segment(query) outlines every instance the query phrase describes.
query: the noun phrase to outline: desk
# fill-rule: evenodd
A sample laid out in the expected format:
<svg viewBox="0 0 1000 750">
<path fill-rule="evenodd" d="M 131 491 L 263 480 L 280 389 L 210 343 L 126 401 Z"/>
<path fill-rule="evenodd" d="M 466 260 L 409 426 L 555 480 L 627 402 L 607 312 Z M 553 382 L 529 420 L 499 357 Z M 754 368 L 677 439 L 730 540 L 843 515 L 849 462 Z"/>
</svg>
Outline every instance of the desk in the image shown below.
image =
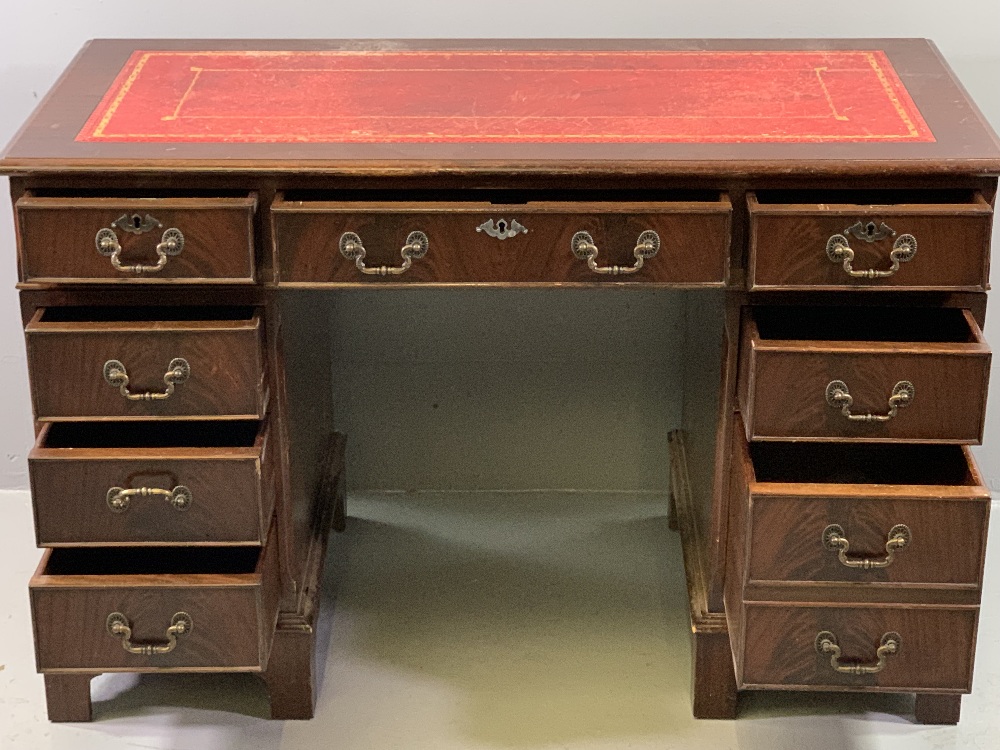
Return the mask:
<svg viewBox="0 0 1000 750">
<path fill-rule="evenodd" d="M 31 587 L 37 656 L 53 721 L 90 718 L 89 679 L 105 671 L 251 671 L 264 676 L 276 718 L 309 718 L 314 710 L 313 625 L 328 530 L 344 525 L 344 438 L 332 431 L 329 341 L 301 289 L 474 286 L 682 290 L 681 423 L 670 434 L 672 521 L 682 534 L 693 633 L 693 711 L 700 717 L 733 717 L 741 689 L 915 692 L 918 721 L 955 722 L 971 683 L 989 496 L 966 446 L 981 441 L 990 353 L 982 337 L 1000 144 L 931 45 L 920 40 L 539 42 L 98 41 L 87 46 L 8 149 L 0 166 L 10 176 L 18 230 L 20 288 L 37 436 L 30 463 L 38 545 L 47 549 Z"/>
</svg>

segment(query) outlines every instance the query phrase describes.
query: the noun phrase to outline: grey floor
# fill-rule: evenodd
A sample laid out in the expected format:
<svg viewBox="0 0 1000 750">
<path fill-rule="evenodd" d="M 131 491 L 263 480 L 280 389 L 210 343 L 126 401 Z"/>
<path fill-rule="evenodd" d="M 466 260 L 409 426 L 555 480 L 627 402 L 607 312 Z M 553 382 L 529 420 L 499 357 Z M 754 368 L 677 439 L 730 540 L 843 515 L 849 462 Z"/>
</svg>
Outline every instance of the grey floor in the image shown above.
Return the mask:
<svg viewBox="0 0 1000 750">
<path fill-rule="evenodd" d="M 319 648 L 325 657 L 316 719 L 308 722 L 268 722 L 264 687 L 253 676 L 105 676 L 94 680 L 95 722 L 57 726 L 46 722 L 42 680 L 35 675 L 26 584 L 36 562 L 28 493 L 0 493 L 0 526 L 3 530 L 0 631 L 0 748 L 119 749 L 289 748 L 477 750 L 703 748 L 819 749 L 884 748 L 996 748 L 1000 743 L 1000 607 L 994 594 L 984 596 L 974 693 L 963 700 L 963 720 L 958 727 L 924 727 L 911 723 L 912 699 L 904 696 L 853 697 L 824 694 L 754 694 L 743 696 L 739 721 L 693 721 L 689 707 L 689 640 L 678 537 L 667 529 L 663 496 L 533 493 L 351 495 L 348 531 L 335 538 L 326 574 Z M 1000 554 L 990 554 L 985 590 L 993 591 Z"/>
</svg>

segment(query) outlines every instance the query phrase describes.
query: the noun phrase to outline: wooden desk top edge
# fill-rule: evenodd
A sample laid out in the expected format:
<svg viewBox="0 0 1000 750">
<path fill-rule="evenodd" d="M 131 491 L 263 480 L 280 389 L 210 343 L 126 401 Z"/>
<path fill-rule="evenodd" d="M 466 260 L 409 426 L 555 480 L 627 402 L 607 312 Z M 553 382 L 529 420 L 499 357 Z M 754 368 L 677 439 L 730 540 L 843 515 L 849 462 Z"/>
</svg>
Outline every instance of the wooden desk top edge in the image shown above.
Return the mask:
<svg viewBox="0 0 1000 750">
<path fill-rule="evenodd" d="M 86 44 L 5 151 L 0 163 L 0 174 L 16 175 L 92 172 L 146 174 L 185 172 L 286 174 L 307 171 L 311 174 L 391 177 L 395 175 L 573 175 L 618 176 L 654 175 L 724 177 L 798 175 L 802 176 L 956 174 L 990 176 L 1000 174 L 1000 141 L 931 41 L 915 39 L 709 40 L 660 40 L 638 39 L 594 40 L 560 39 L 474 40 L 159 40 L 95 40 Z M 187 143 L 79 142 L 74 139 L 134 50 L 247 50 L 305 51 L 524 50 L 582 51 L 794 51 L 883 50 L 935 137 L 935 142 L 887 143 L 538 143 Z"/>
</svg>

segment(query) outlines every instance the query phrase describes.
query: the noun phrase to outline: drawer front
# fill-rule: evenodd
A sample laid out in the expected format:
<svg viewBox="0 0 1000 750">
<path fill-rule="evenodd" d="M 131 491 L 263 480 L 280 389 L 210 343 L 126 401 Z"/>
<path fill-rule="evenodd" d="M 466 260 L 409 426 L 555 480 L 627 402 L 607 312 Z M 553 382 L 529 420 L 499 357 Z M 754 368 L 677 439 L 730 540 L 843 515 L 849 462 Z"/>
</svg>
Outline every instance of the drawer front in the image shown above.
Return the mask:
<svg viewBox="0 0 1000 750">
<path fill-rule="evenodd" d="M 745 321 L 740 400 L 749 439 L 832 439 L 858 441 L 924 441 L 977 444 L 982 438 L 991 355 L 974 320 L 967 311 L 963 313 L 969 334 L 966 342 L 857 341 L 851 342 L 816 340 L 774 341 L 761 339 L 752 321 Z M 901 402 L 898 394 L 906 391 L 913 397 Z M 795 316 L 795 308 L 788 308 L 788 315 Z"/>
<path fill-rule="evenodd" d="M 169 429 L 161 423 L 146 424 L 144 432 L 167 433 L 164 440 L 177 443 L 171 447 L 85 447 L 88 441 L 80 441 L 79 446 L 50 447 L 49 435 L 58 425 L 45 425 L 28 460 L 38 546 L 172 544 L 263 544 L 274 504 L 273 476 L 266 423 L 262 423 L 255 439 L 246 446 L 217 445 L 212 448 L 184 440 L 186 431 L 224 430 L 229 423 L 180 422 Z M 76 432 L 130 430 L 134 423 L 73 424 Z"/>
<path fill-rule="evenodd" d="M 961 496 L 949 487 L 941 493 L 954 495 L 946 499 L 929 497 L 930 489 L 922 496 L 907 496 L 908 487 L 874 486 L 843 486 L 841 496 L 824 496 L 819 494 L 769 495 L 770 485 L 760 484 L 750 493 L 748 582 L 753 583 L 778 582 L 836 582 L 851 583 L 926 584 L 977 589 L 981 584 L 990 496 Z M 886 567 L 863 567 L 867 563 Z M 836 491 L 828 485 L 823 490 Z"/>
<path fill-rule="evenodd" d="M 980 591 L 991 497 L 967 446 L 822 443 L 747 443 L 743 428 L 736 428 L 733 438 L 733 502 L 744 506 L 734 511 L 731 527 L 733 556 L 740 558 L 735 583 L 747 587 L 814 583 L 865 584 L 867 597 L 900 592 L 899 585 Z M 759 590 L 750 597 L 749 589 L 740 591 L 740 598 L 765 598 L 771 594 Z M 854 599 L 864 589 L 853 587 L 846 595 Z M 802 586 L 796 585 L 797 597 L 806 598 Z"/>
<path fill-rule="evenodd" d="M 36 417 L 40 420 L 173 417 L 209 416 L 235 418 L 263 418 L 266 399 L 264 388 L 259 315 L 247 321 L 108 323 L 47 323 L 41 310 L 26 328 L 28 362 Z M 178 359 L 187 363 L 183 377 L 172 376 Z M 129 382 L 125 386 L 132 398 L 122 393 L 122 377 L 111 370 L 125 373 Z M 167 397 L 146 399 L 143 394 Z"/>
<path fill-rule="evenodd" d="M 76 574 L 61 569 L 52 575 L 53 554 L 87 552 L 113 558 L 129 553 L 115 548 L 48 551 L 30 585 L 38 670 L 42 672 L 88 671 L 189 671 L 193 670 L 258 671 L 265 668 L 276 621 L 279 584 L 275 536 L 271 533 L 269 543 L 261 553 L 255 569 L 248 572 L 131 574 Z M 138 649 L 148 645 L 162 648 L 170 645 L 169 629 L 178 614 L 187 614 L 193 627 L 176 637 L 173 649 L 165 653 L 132 653 L 125 649 L 125 634 L 109 632 L 109 615 L 120 613 L 132 632 L 127 644 Z M 197 556 L 202 550 L 187 549 L 187 556 Z M 135 553 L 153 554 L 146 550 L 131 550 Z"/>
<path fill-rule="evenodd" d="M 667 203 L 564 203 L 503 205 L 481 204 L 404 204 L 276 202 L 272 212 L 281 284 L 489 283 L 541 283 L 550 282 L 605 283 L 629 282 L 689 286 L 721 286 L 727 278 L 731 205 L 725 198 L 715 201 Z M 426 239 L 426 255 L 414 259 L 405 273 L 365 274 L 340 250 L 353 234 L 364 248 L 363 264 L 370 270 L 403 265 L 403 251 L 417 231 Z M 648 237 L 656 251 L 633 273 L 641 246 Z M 589 269 L 587 256 L 595 251 L 594 264 L 599 268 L 618 267 L 626 272 L 602 273 Z"/>
<path fill-rule="evenodd" d="M 254 242 L 253 225 L 257 199 L 252 196 L 236 198 L 153 198 L 149 199 L 41 197 L 28 194 L 16 202 L 22 282 L 119 283 L 167 283 L 176 282 L 221 283 L 251 283 L 254 279 Z"/>
<path fill-rule="evenodd" d="M 863 606 L 746 604 L 739 681 L 740 688 L 768 688 L 862 690 L 909 692 L 970 692 L 972 679 L 978 608 L 941 607 L 902 605 Z M 831 663 L 832 651 L 821 652 L 817 645 L 819 633 L 831 633 L 841 652 L 838 663 L 843 666 L 854 664 L 872 668 L 878 665 L 877 651 L 887 634 L 898 634 L 898 651 L 885 657 L 882 670 L 872 674 L 853 674 L 838 672 Z"/>
<path fill-rule="evenodd" d="M 986 291 L 988 282 L 992 208 L 978 192 L 968 202 L 886 206 L 839 204 L 761 204 L 752 193 L 749 197 L 750 225 L 749 288 L 754 289 L 840 289 L 869 288 Z M 901 260 L 893 271 L 893 251 Z"/>
<path fill-rule="evenodd" d="M 750 426 L 753 439 L 830 438 L 857 440 L 920 440 L 976 444 L 981 442 L 990 356 L 957 357 L 949 354 L 880 352 L 866 353 L 804 352 L 760 352 L 755 358 Z M 912 382 L 915 397 L 906 408 L 899 408 L 895 417 L 887 421 L 851 421 L 837 404 L 831 405 L 826 396 L 829 384 L 835 382 L 845 383 L 853 400 L 851 414 L 884 416 L 891 413 L 890 400 L 897 382 Z"/>
</svg>

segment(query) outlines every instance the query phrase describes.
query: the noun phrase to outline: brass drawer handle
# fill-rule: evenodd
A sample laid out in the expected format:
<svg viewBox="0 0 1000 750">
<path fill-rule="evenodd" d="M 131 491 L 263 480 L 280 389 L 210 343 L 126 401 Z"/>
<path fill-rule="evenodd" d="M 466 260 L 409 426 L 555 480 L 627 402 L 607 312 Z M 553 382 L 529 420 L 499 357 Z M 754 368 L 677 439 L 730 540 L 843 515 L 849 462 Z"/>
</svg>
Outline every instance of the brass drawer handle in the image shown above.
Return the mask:
<svg viewBox="0 0 1000 750">
<path fill-rule="evenodd" d="M 899 409 L 910 405 L 915 397 L 915 389 L 912 383 L 908 381 L 900 381 L 896 383 L 888 400 L 889 410 L 886 414 L 852 414 L 850 410 L 853 403 L 853 398 L 849 392 L 848 386 L 842 380 L 833 380 L 826 386 L 826 402 L 832 407 L 840 409 L 843 416 L 851 421 L 864 422 L 886 422 L 896 417 Z"/>
<path fill-rule="evenodd" d="M 845 272 L 852 278 L 882 278 L 891 276 L 899 270 L 900 264 L 912 260 L 917 251 L 917 241 L 912 234 L 901 234 L 894 242 L 889 257 L 892 266 L 887 270 L 854 270 L 852 265 L 855 255 L 846 235 L 851 234 L 857 238 L 869 243 L 895 236 L 897 232 L 883 222 L 877 227 L 873 221 L 863 225 L 860 221 L 845 230 L 843 234 L 835 234 L 830 237 L 826 246 L 826 254 L 832 263 L 841 263 Z"/>
<path fill-rule="evenodd" d="M 122 264 L 120 258 L 123 249 L 119 241 L 116 229 L 139 235 L 163 226 L 159 221 L 147 214 L 144 218 L 137 214 L 130 216 L 126 214 L 113 222 L 110 227 L 98 230 L 95 239 L 96 250 L 102 255 L 110 258 L 113 267 L 123 273 L 132 273 L 138 275 L 158 272 L 164 268 L 170 256 L 177 256 L 183 251 L 185 240 L 183 233 L 178 228 L 169 228 L 164 231 L 160 241 L 155 248 L 158 259 L 155 265 L 146 264 L 126 265 Z"/>
<path fill-rule="evenodd" d="M 123 649 L 131 654 L 140 655 L 160 655 L 169 653 L 177 647 L 177 639 L 190 633 L 193 629 L 193 621 L 190 615 L 184 612 L 178 612 L 173 615 L 170 626 L 166 630 L 166 643 L 141 643 L 135 644 L 131 641 L 132 633 L 132 627 L 130 622 L 121 612 L 113 612 L 108 616 L 106 624 L 108 632 L 113 636 L 121 639 Z"/>
<path fill-rule="evenodd" d="M 881 560 L 864 557 L 848 557 L 850 542 L 845 536 L 844 528 L 837 524 L 831 524 L 824 529 L 822 537 L 823 544 L 828 550 L 837 550 L 840 563 L 846 567 L 864 570 L 886 568 L 890 566 L 894 560 L 895 553 L 906 548 L 913 539 L 909 527 L 903 524 L 893 525 L 888 534 L 885 546 L 886 556 Z"/>
<path fill-rule="evenodd" d="M 132 393 L 129 389 L 129 377 L 125 367 L 119 360 L 110 360 L 105 363 L 103 371 L 104 379 L 111 385 L 119 388 L 121 395 L 131 401 L 165 400 L 170 397 L 174 392 L 176 385 L 184 382 L 190 377 L 190 365 L 184 358 L 174 358 L 169 362 L 168 369 L 162 378 L 167 388 L 162 392 L 154 392 Z"/>
<path fill-rule="evenodd" d="M 876 651 L 876 664 L 850 663 L 840 663 L 842 652 L 835 635 L 829 631 L 822 631 L 817 634 L 815 641 L 815 648 L 818 653 L 830 656 L 830 665 L 836 672 L 844 674 L 861 675 L 875 674 L 881 672 L 885 667 L 889 657 L 899 653 L 901 649 L 901 636 L 894 632 L 888 632 L 883 635 Z"/>
<path fill-rule="evenodd" d="M 171 490 L 147 487 L 143 487 L 126 489 L 121 487 L 113 487 L 108 490 L 106 500 L 108 507 L 116 513 L 122 513 L 128 510 L 133 497 L 140 497 L 155 496 L 164 497 L 175 510 L 184 511 L 188 509 L 193 501 L 193 494 L 187 486 L 177 485 Z"/>
<path fill-rule="evenodd" d="M 406 243 L 401 249 L 403 263 L 399 266 L 389 266 L 367 267 L 364 262 L 366 251 L 359 235 L 353 232 L 346 232 L 341 235 L 339 245 L 340 251 L 344 258 L 354 261 L 358 270 L 367 275 L 400 275 L 409 270 L 412 265 L 413 260 L 419 260 L 426 256 L 429 248 L 429 239 L 425 233 L 418 231 L 412 231 L 407 236 Z"/>
<path fill-rule="evenodd" d="M 656 255 L 660 248 L 660 237 L 654 230 L 645 230 L 639 236 L 633 254 L 636 260 L 632 266 L 597 266 L 596 259 L 599 251 L 593 240 L 592 236 L 586 231 L 579 231 L 574 234 L 571 240 L 571 251 L 578 259 L 586 261 L 590 270 L 595 273 L 611 275 L 623 275 L 635 273 L 643 267 L 644 261 L 650 259 Z"/>
</svg>

